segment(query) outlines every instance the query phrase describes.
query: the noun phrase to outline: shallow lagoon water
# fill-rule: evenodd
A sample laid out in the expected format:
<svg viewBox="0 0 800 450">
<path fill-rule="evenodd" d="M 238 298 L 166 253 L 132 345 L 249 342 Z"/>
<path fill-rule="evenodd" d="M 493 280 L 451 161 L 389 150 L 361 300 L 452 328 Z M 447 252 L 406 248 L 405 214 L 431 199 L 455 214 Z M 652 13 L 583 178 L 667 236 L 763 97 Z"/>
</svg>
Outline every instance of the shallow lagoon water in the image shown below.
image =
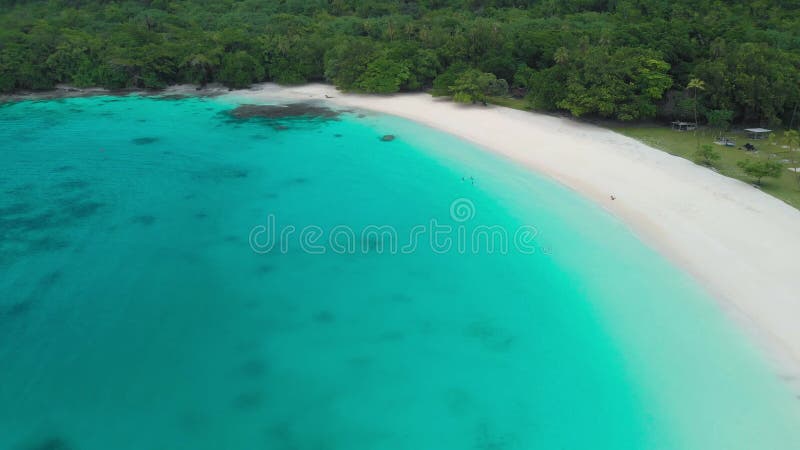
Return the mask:
<svg viewBox="0 0 800 450">
<path fill-rule="evenodd" d="M 242 100 L 233 97 L 170 99 L 130 96 L 13 103 L 0 109 L 0 448 L 19 449 L 485 449 L 800 449 L 798 403 L 758 351 L 693 281 L 642 243 L 622 224 L 571 192 L 455 138 L 394 117 L 346 112 L 336 118 L 237 119 L 228 113 Z M 312 253 L 294 234 L 285 251 L 253 252 L 250 232 L 272 215 L 278 228 L 315 226 L 327 234 L 341 224 L 358 232 L 371 225 L 392 225 L 404 244 L 416 225 L 440 224 L 469 232 L 484 224 L 512 231 L 526 225 L 536 230 L 532 252 L 436 251 L 423 239 L 414 252 L 392 254 L 378 237 L 357 242 L 368 251 Z M 467 207 L 467 216 L 454 215 L 453 203 Z M 385 133 L 397 136 L 391 143 L 379 140 Z"/>
</svg>

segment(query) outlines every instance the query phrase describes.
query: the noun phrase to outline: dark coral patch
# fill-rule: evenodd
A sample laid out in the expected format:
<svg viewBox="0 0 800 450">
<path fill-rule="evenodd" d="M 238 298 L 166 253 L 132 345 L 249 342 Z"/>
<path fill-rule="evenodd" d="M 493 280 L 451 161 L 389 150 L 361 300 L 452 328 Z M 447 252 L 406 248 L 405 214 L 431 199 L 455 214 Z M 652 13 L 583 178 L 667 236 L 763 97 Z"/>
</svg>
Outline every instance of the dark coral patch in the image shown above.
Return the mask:
<svg viewBox="0 0 800 450">
<path fill-rule="evenodd" d="M 33 301 L 30 299 L 27 300 L 19 301 L 8 307 L 0 312 L 0 316 L 4 316 L 13 318 L 24 315 L 33 309 Z"/>
<path fill-rule="evenodd" d="M 56 225 L 57 222 L 50 213 L 41 213 L 36 215 L 24 216 L 18 214 L 12 217 L 0 215 L 0 233 L 7 235 L 11 233 L 21 233 L 33 231 L 38 231 L 50 228 Z"/>
<path fill-rule="evenodd" d="M 45 275 L 39 280 L 38 287 L 40 289 L 49 289 L 55 285 L 62 277 L 63 274 L 59 271 L 54 271 Z"/>
<path fill-rule="evenodd" d="M 247 170 L 239 169 L 234 169 L 226 173 L 227 176 L 231 178 L 243 178 L 247 177 L 249 173 Z"/>
<path fill-rule="evenodd" d="M 57 437 L 51 437 L 45 439 L 30 446 L 24 447 L 27 450 L 68 450 L 72 448 L 67 443 L 63 438 Z"/>
<path fill-rule="evenodd" d="M 263 361 L 259 360 L 249 360 L 242 364 L 240 368 L 240 373 L 246 377 L 251 378 L 257 378 L 261 377 L 265 374 L 267 370 L 267 366 Z"/>
<path fill-rule="evenodd" d="M 233 401 L 233 406 L 237 409 L 243 411 L 247 411 L 257 409 L 261 407 L 263 403 L 263 395 L 259 392 L 244 392 L 235 397 Z"/>
<path fill-rule="evenodd" d="M 34 185 L 30 183 L 25 183 L 27 184 L 19 185 L 3 192 L 7 193 L 5 194 L 16 196 L 21 196 L 27 194 L 31 191 L 35 189 Z"/>
<path fill-rule="evenodd" d="M 31 204 L 27 203 L 16 203 L 5 207 L 0 208 L 0 216 L 7 216 L 23 214 L 28 212 L 33 209 Z"/>
<path fill-rule="evenodd" d="M 70 191 L 79 189 L 83 189 L 89 186 L 91 184 L 84 180 L 70 180 L 59 183 L 55 186 L 61 190 L 65 190 Z"/>
<path fill-rule="evenodd" d="M 335 316 L 330 311 L 324 310 L 316 313 L 313 316 L 314 321 L 318 323 L 327 324 L 331 323 L 335 321 Z"/>
<path fill-rule="evenodd" d="M 275 267 L 271 265 L 267 264 L 263 264 L 257 268 L 257 273 L 263 275 L 265 275 L 271 273 L 275 270 Z"/>
<path fill-rule="evenodd" d="M 104 204 L 97 202 L 88 201 L 69 205 L 65 210 L 66 213 L 73 218 L 80 219 L 89 217 L 97 213 L 104 205 Z"/>
<path fill-rule="evenodd" d="M 230 115 L 238 119 L 260 118 L 271 119 L 275 119 L 296 118 L 300 117 L 307 118 L 318 118 L 333 119 L 339 116 L 339 112 L 329 108 L 309 103 L 292 103 L 285 105 L 241 105 L 229 112 Z"/>
<path fill-rule="evenodd" d="M 55 252 L 69 247 L 69 242 L 61 238 L 47 237 L 31 240 L 27 242 L 27 250 L 32 253 L 43 252 Z"/>
<path fill-rule="evenodd" d="M 308 183 L 309 179 L 305 177 L 295 177 L 285 181 L 284 184 L 288 186 L 299 185 L 303 185 Z"/>
<path fill-rule="evenodd" d="M 220 166 L 195 174 L 195 178 L 201 181 L 220 182 L 230 179 L 242 179 L 248 177 L 249 173 L 248 170 L 236 167 L 232 167 Z"/>
<path fill-rule="evenodd" d="M 135 138 L 130 141 L 136 145 L 146 145 L 154 143 L 160 140 L 156 137 L 142 137 L 138 138 Z"/>
</svg>

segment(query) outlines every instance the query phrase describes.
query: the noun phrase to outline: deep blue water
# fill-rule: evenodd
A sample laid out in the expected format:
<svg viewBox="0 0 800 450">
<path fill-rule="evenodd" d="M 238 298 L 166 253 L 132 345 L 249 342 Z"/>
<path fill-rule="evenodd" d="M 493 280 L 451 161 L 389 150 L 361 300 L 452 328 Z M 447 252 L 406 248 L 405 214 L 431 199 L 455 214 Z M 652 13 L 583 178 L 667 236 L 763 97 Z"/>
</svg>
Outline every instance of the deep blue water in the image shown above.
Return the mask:
<svg viewBox="0 0 800 450">
<path fill-rule="evenodd" d="M 0 107 L 0 449 L 98 450 L 191 449 L 799 449 L 798 403 L 760 354 L 694 281 L 657 255 L 614 218 L 567 190 L 455 138 L 394 117 L 348 111 L 335 118 L 237 119 L 229 114 L 239 101 L 233 97 L 172 99 L 133 96 L 21 102 Z M 511 235 L 522 227 L 531 232 L 522 252 L 512 241 L 506 254 L 470 240 L 482 225 Z M 271 216 L 279 233 L 295 227 L 284 248 L 265 249 L 263 232 Z M 432 220 L 450 239 L 431 245 Z M 415 250 L 402 250 L 417 235 Z M 373 224 L 380 233 L 363 234 Z"/>
</svg>

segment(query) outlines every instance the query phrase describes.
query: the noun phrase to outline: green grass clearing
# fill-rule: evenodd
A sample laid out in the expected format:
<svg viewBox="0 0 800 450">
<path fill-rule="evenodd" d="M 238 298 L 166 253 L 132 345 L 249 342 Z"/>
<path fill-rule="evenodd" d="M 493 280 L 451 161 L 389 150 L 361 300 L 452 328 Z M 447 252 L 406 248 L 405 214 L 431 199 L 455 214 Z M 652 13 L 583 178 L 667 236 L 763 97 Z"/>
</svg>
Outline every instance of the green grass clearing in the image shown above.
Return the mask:
<svg viewBox="0 0 800 450">
<path fill-rule="evenodd" d="M 737 147 L 727 147 L 714 144 L 714 132 L 701 127 L 696 133 L 674 131 L 667 125 L 640 124 L 628 125 L 616 123 L 606 126 L 612 130 L 633 138 L 653 147 L 684 158 L 694 161 L 698 139 L 700 145 L 711 144 L 721 158 L 713 163 L 714 170 L 724 175 L 753 184 L 753 179 L 745 175 L 737 165 L 739 161 L 750 158 L 760 160 L 772 159 L 785 162 L 786 169 L 779 179 L 765 178 L 761 189 L 795 207 L 800 209 L 800 184 L 795 173 L 787 169 L 793 165 L 800 166 L 800 152 L 791 153 L 785 146 L 782 130 L 774 132 L 776 138 L 773 143 L 770 139 L 756 140 L 748 139 L 741 129 L 725 133 L 725 136 L 735 140 Z M 748 152 L 741 148 L 747 141 L 756 146 L 757 152 Z M 788 161 L 796 160 L 794 165 Z"/>
</svg>

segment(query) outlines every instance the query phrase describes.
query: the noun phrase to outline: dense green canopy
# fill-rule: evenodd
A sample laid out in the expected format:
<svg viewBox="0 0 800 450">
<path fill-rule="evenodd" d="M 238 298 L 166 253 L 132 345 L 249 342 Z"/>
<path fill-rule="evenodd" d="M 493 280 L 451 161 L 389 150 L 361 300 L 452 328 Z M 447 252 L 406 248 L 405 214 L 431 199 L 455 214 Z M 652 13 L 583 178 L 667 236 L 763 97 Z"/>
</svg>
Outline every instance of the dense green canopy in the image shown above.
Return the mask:
<svg viewBox="0 0 800 450">
<path fill-rule="evenodd" d="M 154 0 L 146 1 L 72 0 L 27 1 L 0 0 L 0 91 L 50 88 L 59 83 L 87 86 L 158 88 L 171 84 L 220 82 L 235 88 L 261 81 L 292 83 L 327 80 L 346 90 L 383 93 L 434 87 L 434 92 L 468 102 L 481 101 L 508 88 L 513 95 L 527 97 L 534 108 L 631 120 L 660 116 L 683 119 L 689 111 L 704 118 L 710 110 L 732 111 L 734 121 L 785 123 L 800 115 L 800 2 L 793 0 L 433 0 Z M 686 88 L 692 77 L 704 81 L 704 89 L 695 93 Z"/>
</svg>

